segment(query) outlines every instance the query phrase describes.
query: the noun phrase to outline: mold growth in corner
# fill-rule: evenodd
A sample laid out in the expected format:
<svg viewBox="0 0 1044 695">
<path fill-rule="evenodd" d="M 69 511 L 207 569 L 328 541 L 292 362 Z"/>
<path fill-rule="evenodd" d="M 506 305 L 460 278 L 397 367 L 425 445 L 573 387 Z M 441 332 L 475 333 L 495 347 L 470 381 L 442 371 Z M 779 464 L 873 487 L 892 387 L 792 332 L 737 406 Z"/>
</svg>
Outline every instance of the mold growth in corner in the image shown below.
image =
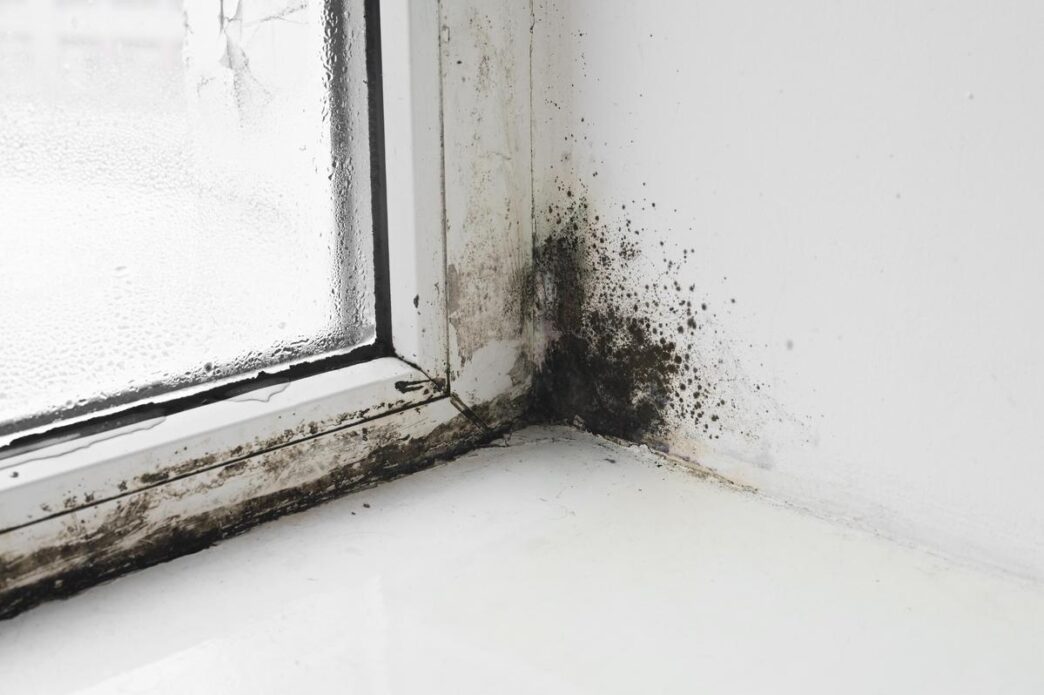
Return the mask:
<svg viewBox="0 0 1044 695">
<path fill-rule="evenodd" d="M 709 438 L 720 437 L 725 413 L 737 407 L 719 393 L 719 379 L 697 359 L 695 337 L 711 316 L 707 303 L 697 299 L 694 286 L 681 286 L 676 277 L 693 250 L 683 249 L 672 259 L 660 244 L 661 257 L 649 258 L 648 231 L 633 225 L 622 206 L 620 219 L 607 219 L 591 208 L 582 186 L 558 185 L 563 200 L 537 211 L 547 230 L 535 253 L 537 321 L 543 321 L 549 341 L 535 381 L 532 410 L 535 417 L 579 424 L 593 432 L 657 445 L 678 422 L 686 422 Z M 643 275 L 638 261 L 651 262 L 659 269 L 656 277 Z"/>
</svg>

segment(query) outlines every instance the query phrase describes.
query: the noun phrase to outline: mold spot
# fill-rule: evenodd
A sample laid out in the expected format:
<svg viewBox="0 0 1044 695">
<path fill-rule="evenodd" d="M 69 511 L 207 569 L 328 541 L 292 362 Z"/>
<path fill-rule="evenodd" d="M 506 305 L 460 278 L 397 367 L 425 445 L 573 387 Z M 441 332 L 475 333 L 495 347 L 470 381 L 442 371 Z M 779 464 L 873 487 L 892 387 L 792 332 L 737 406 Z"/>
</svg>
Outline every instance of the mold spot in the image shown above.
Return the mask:
<svg viewBox="0 0 1044 695">
<path fill-rule="evenodd" d="M 411 381 L 402 380 L 394 382 L 394 386 L 397 391 L 404 393 L 421 390 L 430 382 L 426 380 Z"/>
</svg>

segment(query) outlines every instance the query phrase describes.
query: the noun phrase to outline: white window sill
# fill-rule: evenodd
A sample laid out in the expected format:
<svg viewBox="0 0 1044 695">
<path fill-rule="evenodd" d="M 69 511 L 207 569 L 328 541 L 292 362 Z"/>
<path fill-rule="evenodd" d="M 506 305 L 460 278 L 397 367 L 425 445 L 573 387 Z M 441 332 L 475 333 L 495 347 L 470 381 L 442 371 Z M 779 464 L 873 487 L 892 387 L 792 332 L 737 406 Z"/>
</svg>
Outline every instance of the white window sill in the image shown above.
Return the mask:
<svg viewBox="0 0 1044 695">
<path fill-rule="evenodd" d="M 1044 690 L 1044 667 L 1037 652 L 1044 638 L 1044 592 L 1017 579 L 962 567 L 865 533 L 844 528 L 705 479 L 637 448 L 626 449 L 565 428 L 537 428 L 514 434 L 509 447 L 479 449 L 454 462 L 277 521 L 213 548 L 89 590 L 72 601 L 50 604 L 0 625 L 0 683 L 11 693 L 78 693 L 445 692 L 449 693 L 618 692 L 825 692 L 1038 693 Z"/>
</svg>

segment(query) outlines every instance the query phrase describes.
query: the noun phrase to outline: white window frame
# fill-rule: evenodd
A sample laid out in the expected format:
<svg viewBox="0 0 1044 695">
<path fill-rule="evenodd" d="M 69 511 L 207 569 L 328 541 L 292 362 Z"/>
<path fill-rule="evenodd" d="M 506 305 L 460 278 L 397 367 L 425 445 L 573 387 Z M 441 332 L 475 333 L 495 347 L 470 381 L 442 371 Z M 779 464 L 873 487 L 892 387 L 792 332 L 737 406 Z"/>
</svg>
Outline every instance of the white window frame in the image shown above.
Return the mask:
<svg viewBox="0 0 1044 695">
<path fill-rule="evenodd" d="M 285 491 L 325 485 L 333 472 L 350 481 L 351 470 L 368 457 L 423 437 L 461 419 L 460 404 L 450 397 L 447 314 L 438 2 L 382 0 L 380 9 L 392 340 L 395 354 L 179 412 L 169 416 L 50 445 L 0 460 L 0 615 L 18 608 L 3 605 L 4 596 L 51 581 L 58 594 L 69 572 L 141 545 L 163 528 L 258 501 L 247 524 L 263 519 L 269 499 L 275 514 L 293 507 Z M 119 538 L 103 542 L 106 526 L 132 510 L 136 516 Z M 426 444 L 432 456 L 454 447 L 453 435 L 443 435 L 439 441 Z M 392 476 L 397 462 L 381 461 Z M 229 517 L 227 529 L 238 529 L 239 521 Z M 361 485 L 370 481 L 360 467 Z M 472 422 L 473 435 L 482 427 Z"/>
</svg>

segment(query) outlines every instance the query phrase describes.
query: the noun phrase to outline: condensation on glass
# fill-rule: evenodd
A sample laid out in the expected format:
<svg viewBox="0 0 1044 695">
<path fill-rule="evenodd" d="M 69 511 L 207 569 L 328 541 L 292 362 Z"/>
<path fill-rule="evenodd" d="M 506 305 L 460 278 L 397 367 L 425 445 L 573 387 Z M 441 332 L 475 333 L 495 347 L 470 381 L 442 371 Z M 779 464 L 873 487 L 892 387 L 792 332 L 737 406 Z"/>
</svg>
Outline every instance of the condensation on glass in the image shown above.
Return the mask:
<svg viewBox="0 0 1044 695">
<path fill-rule="evenodd" d="M 0 435 L 188 387 L 196 387 L 327 354 L 344 352 L 374 339 L 374 305 L 366 73 L 362 0 L 3 0 L 0 4 Z"/>
</svg>

